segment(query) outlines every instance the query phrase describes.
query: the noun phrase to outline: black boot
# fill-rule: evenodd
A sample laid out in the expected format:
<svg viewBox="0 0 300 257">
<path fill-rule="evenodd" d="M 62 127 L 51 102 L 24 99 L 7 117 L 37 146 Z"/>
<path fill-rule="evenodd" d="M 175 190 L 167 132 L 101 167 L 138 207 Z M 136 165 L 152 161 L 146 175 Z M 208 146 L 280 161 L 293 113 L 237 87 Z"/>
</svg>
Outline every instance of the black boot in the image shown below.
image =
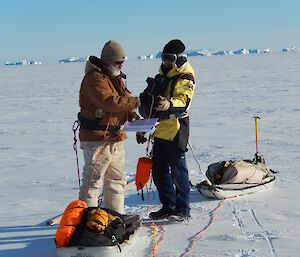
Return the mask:
<svg viewBox="0 0 300 257">
<path fill-rule="evenodd" d="M 172 222 L 187 222 L 190 220 L 190 216 L 191 218 L 189 211 L 188 213 L 184 212 L 185 213 L 180 212 L 176 214 L 169 217 L 169 221 Z"/>
<path fill-rule="evenodd" d="M 171 209 L 162 207 L 159 211 L 153 212 L 150 213 L 149 216 L 151 219 L 156 220 L 165 219 L 172 215 L 175 215 L 176 213 L 176 211 Z"/>
</svg>

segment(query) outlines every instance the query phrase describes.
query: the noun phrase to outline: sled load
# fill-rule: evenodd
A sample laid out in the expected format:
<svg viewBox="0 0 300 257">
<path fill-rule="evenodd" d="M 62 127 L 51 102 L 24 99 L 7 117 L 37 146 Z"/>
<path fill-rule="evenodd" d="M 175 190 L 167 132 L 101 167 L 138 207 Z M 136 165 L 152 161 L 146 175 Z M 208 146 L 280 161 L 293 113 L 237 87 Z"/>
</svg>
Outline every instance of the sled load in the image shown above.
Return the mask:
<svg viewBox="0 0 300 257">
<path fill-rule="evenodd" d="M 72 257 L 77 256 L 102 257 L 115 256 L 129 246 L 132 239 L 137 232 L 141 224 L 140 217 L 137 215 L 123 215 L 109 209 L 97 207 L 87 207 L 84 202 L 78 200 L 71 202 L 65 211 L 55 236 L 56 250 L 56 257 Z"/>
<path fill-rule="evenodd" d="M 275 180 L 275 176 L 270 175 L 271 171 L 270 170 L 265 163 L 256 162 L 255 160 L 237 160 L 235 161 L 222 161 L 209 165 L 206 174 L 207 177 L 211 183 L 211 186 L 206 180 L 196 185 L 196 186 L 200 193 L 208 197 L 219 199 L 229 198 L 242 195 L 256 192 L 265 189 L 267 189 L 272 186 Z"/>
<path fill-rule="evenodd" d="M 219 199 L 229 198 L 246 194 L 252 193 L 270 188 L 274 184 L 275 176 L 270 173 L 277 173 L 270 169 L 269 169 L 262 155 L 258 151 L 257 119 L 261 119 L 257 116 L 255 117 L 256 139 L 256 153 L 253 160 L 238 160 L 232 161 L 225 160 L 209 165 L 206 174 L 206 180 L 205 180 L 198 184 L 196 186 L 200 193 L 208 197 Z"/>
</svg>

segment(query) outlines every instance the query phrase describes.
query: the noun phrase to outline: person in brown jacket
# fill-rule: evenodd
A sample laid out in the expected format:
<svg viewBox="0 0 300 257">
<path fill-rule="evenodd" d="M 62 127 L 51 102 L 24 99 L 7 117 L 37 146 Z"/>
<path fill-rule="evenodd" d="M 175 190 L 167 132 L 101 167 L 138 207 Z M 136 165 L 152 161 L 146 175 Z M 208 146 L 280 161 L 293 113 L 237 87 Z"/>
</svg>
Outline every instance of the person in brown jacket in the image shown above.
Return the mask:
<svg viewBox="0 0 300 257">
<path fill-rule="evenodd" d="M 82 177 L 82 181 L 79 194 L 79 199 L 85 201 L 89 207 L 94 207 L 98 206 L 98 200 L 102 178 L 104 177 L 103 185 L 104 207 L 124 214 L 124 188 L 126 184 L 126 179 L 124 169 L 124 155 L 123 142 L 127 137 L 125 133 L 120 128 L 127 120 L 131 121 L 138 117 L 133 110 L 139 106 L 139 99 L 136 97 L 132 97 L 122 81 L 126 76 L 120 71 L 125 60 L 125 54 L 120 44 L 110 39 L 103 47 L 100 59 L 94 56 L 90 56 L 85 69 L 85 74 L 81 85 L 79 97 L 80 112 L 78 116 L 80 123 L 79 139 L 84 158 L 84 165 Z"/>
</svg>

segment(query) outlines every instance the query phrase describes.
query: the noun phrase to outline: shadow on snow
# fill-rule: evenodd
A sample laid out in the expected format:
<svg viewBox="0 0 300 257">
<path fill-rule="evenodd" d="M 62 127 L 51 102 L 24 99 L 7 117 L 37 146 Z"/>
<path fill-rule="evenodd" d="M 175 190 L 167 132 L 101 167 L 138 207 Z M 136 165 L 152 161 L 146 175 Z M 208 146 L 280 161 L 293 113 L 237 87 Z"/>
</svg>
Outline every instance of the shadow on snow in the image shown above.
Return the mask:
<svg viewBox="0 0 300 257">
<path fill-rule="evenodd" d="M 51 229 L 42 225 L 30 225 L 28 226 L 14 226 L 0 227 L 0 235 L 1 233 L 0 242 L 0 248 L 1 256 L 10 257 L 20 257 L 18 256 L 27 257 L 39 257 L 43 256 L 48 257 L 55 257 L 55 244 L 53 239 L 54 237 L 54 231 L 56 228 Z"/>
</svg>

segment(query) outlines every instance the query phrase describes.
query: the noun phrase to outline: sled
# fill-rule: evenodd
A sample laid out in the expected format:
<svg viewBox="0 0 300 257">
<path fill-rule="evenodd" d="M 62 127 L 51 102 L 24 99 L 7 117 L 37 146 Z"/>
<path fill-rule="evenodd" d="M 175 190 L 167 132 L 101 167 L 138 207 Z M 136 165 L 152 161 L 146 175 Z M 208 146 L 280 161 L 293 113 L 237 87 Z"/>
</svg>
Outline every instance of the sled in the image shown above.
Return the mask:
<svg viewBox="0 0 300 257">
<path fill-rule="evenodd" d="M 138 236 L 140 232 L 140 227 L 135 230 L 135 233 L 130 236 L 129 240 L 124 241 L 122 244 L 111 246 L 98 246 L 94 247 L 76 246 L 66 247 L 56 248 L 55 251 L 56 257 L 114 257 L 129 256 L 128 251 L 132 250 L 132 246 L 136 243 Z"/>
<path fill-rule="evenodd" d="M 214 184 L 210 185 L 206 182 L 208 181 L 203 181 L 200 183 L 196 185 L 196 187 L 201 194 L 207 197 L 217 199 L 223 199 L 230 198 L 247 194 L 255 193 L 255 192 L 267 190 L 273 186 L 275 182 L 275 176 L 271 176 L 266 177 L 259 183 L 236 183 L 220 184 L 216 185 Z"/>
</svg>

